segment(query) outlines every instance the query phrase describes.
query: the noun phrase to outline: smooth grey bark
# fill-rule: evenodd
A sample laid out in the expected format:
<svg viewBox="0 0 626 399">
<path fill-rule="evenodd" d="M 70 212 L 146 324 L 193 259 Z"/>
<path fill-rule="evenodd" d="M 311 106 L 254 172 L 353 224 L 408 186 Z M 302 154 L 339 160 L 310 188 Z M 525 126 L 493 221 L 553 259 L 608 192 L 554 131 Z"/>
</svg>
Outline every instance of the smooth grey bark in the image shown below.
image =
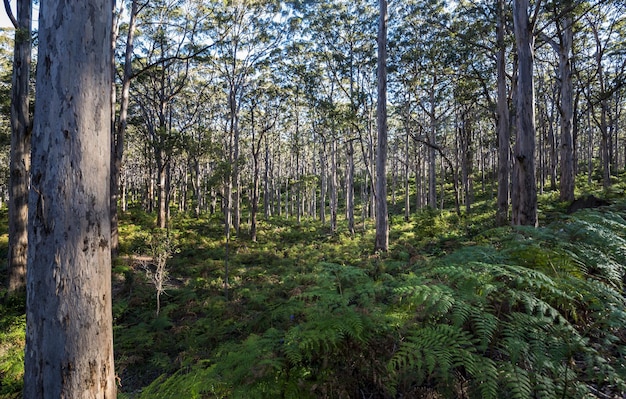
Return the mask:
<svg viewBox="0 0 626 399">
<path fill-rule="evenodd" d="M 328 182 L 327 176 L 328 172 L 327 167 L 326 141 L 323 137 L 322 142 L 322 146 L 319 151 L 320 167 L 320 197 L 319 199 L 320 203 L 319 207 L 320 219 L 321 224 L 324 225 L 326 224 L 326 208 L 327 186 Z"/>
<path fill-rule="evenodd" d="M 337 229 L 338 198 L 338 190 L 339 186 L 338 177 L 338 162 L 337 155 L 338 157 L 337 143 L 337 139 L 333 136 L 331 140 L 330 169 L 330 228 L 333 235 Z"/>
<path fill-rule="evenodd" d="M 600 34 L 596 26 L 592 24 L 592 29 L 596 45 L 596 50 L 595 54 L 597 66 L 596 73 L 600 90 L 600 117 L 599 122 L 596 118 L 596 123 L 600 129 L 601 139 L 601 159 L 602 165 L 603 187 L 606 191 L 611 185 L 610 175 L 611 173 L 610 166 L 611 166 L 609 150 L 610 144 L 609 145 L 608 116 L 609 111 L 608 102 L 608 97 L 606 88 L 605 75 L 603 63 L 603 57 L 604 49 L 601 42 Z"/>
<path fill-rule="evenodd" d="M 93 0 L 86 2 L 69 2 L 62 0 L 40 2 L 38 67 L 33 132 L 31 189 L 29 196 L 29 249 L 28 260 L 24 397 L 29 399 L 48 398 L 115 399 L 116 393 L 112 332 L 110 227 L 111 51 L 112 5 L 111 0 Z"/>
<path fill-rule="evenodd" d="M 513 225 L 537 225 L 537 192 L 535 164 L 535 111 L 533 77 L 534 51 L 534 22 L 529 19 L 529 0 L 513 0 L 513 6 L 514 28 L 518 58 L 518 74 L 516 108 L 516 140 L 514 152 L 515 161 L 513 171 L 514 176 L 511 194 L 512 198 L 512 219 Z M 538 1 L 535 7 L 540 6 Z"/>
<path fill-rule="evenodd" d="M 251 152 L 253 164 L 253 173 L 252 171 L 253 185 L 251 198 L 250 215 L 250 230 L 251 240 L 256 242 L 257 238 L 257 222 L 258 208 L 260 200 L 260 154 L 263 140 L 264 139 L 267 147 L 267 133 L 274 127 L 276 119 L 272 120 L 266 120 L 264 125 L 257 131 L 255 119 L 255 111 L 257 104 L 255 101 L 250 111 L 251 125 L 251 131 L 252 135 L 251 140 Z M 266 154 L 266 163 L 267 161 L 268 154 Z"/>
<path fill-rule="evenodd" d="M 346 207 L 348 226 L 348 230 L 353 237 L 355 233 L 354 222 L 354 175 L 355 171 L 354 160 L 354 151 L 353 144 L 352 140 L 348 140 L 346 154 L 347 152 L 347 163 L 346 170 L 347 174 L 346 183 Z"/>
<path fill-rule="evenodd" d="M 430 109 L 428 113 L 430 119 L 428 137 L 428 161 L 428 205 L 435 210 L 437 207 L 437 202 L 436 169 L 436 151 L 435 146 L 437 145 L 436 138 L 437 121 L 436 117 L 435 88 L 437 84 L 437 77 L 436 73 L 433 77 L 432 86 L 429 94 L 430 98 Z"/>
<path fill-rule="evenodd" d="M 387 187 L 386 167 L 388 142 L 387 137 L 387 55 L 387 0 L 379 0 L 379 15 L 378 38 L 377 37 L 378 49 L 377 80 L 378 89 L 377 106 L 377 127 L 378 131 L 376 163 L 376 188 L 375 192 L 376 200 L 376 230 L 374 250 L 386 252 L 389 246 L 389 229 L 386 191 Z"/>
<path fill-rule="evenodd" d="M 405 195 L 404 208 L 404 219 L 407 223 L 410 218 L 410 170 L 411 172 L 410 164 L 411 166 L 410 157 L 410 132 L 408 127 L 405 122 L 404 152 L 404 191 Z"/>
<path fill-rule="evenodd" d="M 497 5 L 497 24 L 496 28 L 497 44 L 496 62 L 497 72 L 497 125 L 498 147 L 498 183 L 497 200 L 496 225 L 503 226 L 509 223 L 510 179 L 510 141 L 511 135 L 507 88 L 506 79 L 506 56 L 504 0 L 498 0 Z"/>
<path fill-rule="evenodd" d="M 572 74 L 572 70 L 573 24 L 572 16 L 568 14 L 557 21 L 560 42 L 559 45 L 559 61 L 561 100 L 559 109 L 561 118 L 560 169 L 560 201 L 574 201 L 575 180 L 574 161 L 574 142 L 573 138 L 574 124 L 574 104 Z"/>
<path fill-rule="evenodd" d="M 272 214 L 271 204 L 272 204 L 271 196 L 270 175 L 271 163 L 269 143 L 267 136 L 265 136 L 264 141 L 265 152 L 264 159 L 264 178 L 263 176 L 264 194 L 263 198 L 264 204 L 264 215 L 267 220 Z"/>
<path fill-rule="evenodd" d="M 558 94 L 557 88 L 555 87 L 549 100 L 550 102 L 550 107 L 546 106 L 546 121 L 548 125 L 547 128 L 547 140 L 549 148 L 549 153 L 548 172 L 550 179 L 550 189 L 555 190 L 557 186 L 557 179 L 558 159 L 557 136 L 555 128 L 555 123 L 557 111 L 556 109 L 558 100 L 557 98 Z M 549 101 L 547 97 L 545 101 Z"/>
<path fill-rule="evenodd" d="M 29 112 L 29 86 L 31 59 L 31 38 L 32 0 L 18 0 L 14 52 L 10 114 L 11 128 L 10 170 L 9 183 L 8 219 L 9 223 L 8 279 L 7 289 L 9 295 L 23 290 L 26 285 L 28 241 L 28 201 L 31 137 L 31 122 Z"/>
<path fill-rule="evenodd" d="M 470 212 L 473 199 L 473 164 L 474 158 L 472 138 L 473 134 L 471 125 L 472 123 L 470 113 L 474 110 L 468 109 L 462 111 L 461 118 L 460 134 L 461 160 L 461 178 L 465 203 L 466 212 Z M 460 211 L 459 198 L 458 189 L 455 189 L 455 205 L 458 214 Z M 457 168 L 453 168 L 455 188 L 457 184 Z M 450 167 L 454 166 L 450 161 Z"/>
</svg>

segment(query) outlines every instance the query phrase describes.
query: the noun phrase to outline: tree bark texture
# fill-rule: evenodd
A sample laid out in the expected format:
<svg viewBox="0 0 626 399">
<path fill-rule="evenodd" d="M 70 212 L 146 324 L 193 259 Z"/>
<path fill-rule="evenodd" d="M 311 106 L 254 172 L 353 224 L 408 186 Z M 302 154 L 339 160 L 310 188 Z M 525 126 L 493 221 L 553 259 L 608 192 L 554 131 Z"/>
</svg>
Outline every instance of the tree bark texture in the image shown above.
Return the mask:
<svg viewBox="0 0 626 399">
<path fill-rule="evenodd" d="M 28 237 L 28 198 L 30 159 L 30 144 L 31 140 L 29 108 L 29 85 L 31 58 L 31 36 L 32 0 L 17 0 L 17 18 L 18 26 L 15 33 L 15 39 L 10 117 L 11 123 L 11 134 L 9 200 L 9 240 L 8 263 L 8 293 L 10 294 L 23 290 L 26 285 Z"/>
<path fill-rule="evenodd" d="M 573 42 L 573 22 L 572 17 L 568 15 L 563 17 L 558 20 L 560 36 L 559 53 L 559 65 L 561 89 L 561 101 L 560 108 L 561 124 L 560 163 L 560 201 L 573 201 L 575 185 L 573 128 L 574 122 L 574 104 L 572 74 L 572 61 L 571 57 Z"/>
<path fill-rule="evenodd" d="M 375 251 L 388 251 L 389 242 L 388 216 L 386 191 L 387 191 L 386 165 L 387 157 L 387 110 L 386 106 L 387 96 L 387 68 L 386 64 L 387 54 L 387 0 L 379 0 L 380 14 L 379 12 L 378 45 L 378 63 L 377 78 L 378 86 L 377 109 L 377 125 L 378 131 L 376 165 L 376 220 Z"/>
<path fill-rule="evenodd" d="M 428 112 L 430 121 L 429 127 L 428 140 L 429 145 L 428 148 L 428 206 L 433 209 L 437 209 L 436 162 L 437 162 L 436 155 L 436 132 L 437 128 L 435 96 L 435 90 L 437 83 L 437 78 L 436 74 L 433 78 L 432 86 L 429 94 L 430 98 L 430 111 Z"/>
<path fill-rule="evenodd" d="M 110 214 L 111 50 L 112 4 L 110 0 L 93 0 L 82 2 L 50 0 L 40 3 L 38 66 L 32 156 L 32 179 L 29 200 L 29 244 L 27 290 L 27 312 L 24 398 L 111 399 L 116 397 L 112 331 L 111 294 Z"/>
<path fill-rule="evenodd" d="M 533 28 L 528 16 L 529 0 L 514 0 L 513 4 L 514 26 L 516 44 L 518 55 L 518 81 L 517 88 L 518 92 L 516 106 L 516 140 L 514 153 L 515 159 L 513 171 L 514 175 L 512 190 L 512 216 L 514 225 L 537 225 L 537 190 L 535 174 L 535 112 L 533 78 L 534 44 Z"/>
<path fill-rule="evenodd" d="M 346 207 L 348 226 L 348 230 L 353 237 L 355 233 L 354 218 L 354 176 L 355 172 L 354 159 L 354 151 L 352 139 L 347 142 L 347 165 L 346 170 L 347 174 L 346 183 Z"/>
<path fill-rule="evenodd" d="M 499 226 L 503 226 L 509 223 L 509 208 L 510 190 L 509 186 L 510 164 L 510 136 L 511 136 L 506 77 L 505 16 L 504 7 L 504 0 L 498 0 L 498 12 L 496 32 L 498 49 L 497 54 L 497 123 L 498 145 L 498 184 L 497 201 L 496 224 Z"/>
</svg>

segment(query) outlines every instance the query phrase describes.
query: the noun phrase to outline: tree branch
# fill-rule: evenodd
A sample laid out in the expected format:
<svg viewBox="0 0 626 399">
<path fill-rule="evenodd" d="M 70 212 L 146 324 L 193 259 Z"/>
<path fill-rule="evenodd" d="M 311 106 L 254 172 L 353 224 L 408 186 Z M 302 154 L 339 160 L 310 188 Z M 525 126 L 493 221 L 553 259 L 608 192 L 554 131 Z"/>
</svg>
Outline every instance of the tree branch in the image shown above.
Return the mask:
<svg viewBox="0 0 626 399">
<path fill-rule="evenodd" d="M 4 0 L 4 6 L 7 14 L 9 18 L 15 29 L 19 29 L 19 25 L 11 9 L 10 2 L 10 0 Z"/>
</svg>

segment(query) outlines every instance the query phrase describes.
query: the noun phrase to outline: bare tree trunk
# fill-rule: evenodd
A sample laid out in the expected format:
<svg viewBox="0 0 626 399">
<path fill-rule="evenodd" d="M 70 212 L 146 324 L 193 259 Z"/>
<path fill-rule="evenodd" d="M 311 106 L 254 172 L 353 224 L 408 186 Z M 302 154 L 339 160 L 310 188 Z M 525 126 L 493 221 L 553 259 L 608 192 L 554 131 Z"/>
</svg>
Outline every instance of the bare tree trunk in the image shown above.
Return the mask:
<svg viewBox="0 0 626 399">
<path fill-rule="evenodd" d="M 463 192 L 465 199 L 466 212 L 470 212 L 473 199 L 473 183 L 472 179 L 473 171 L 473 157 L 472 132 L 471 123 L 468 113 L 471 111 L 464 111 L 461 117 L 461 161 L 462 165 L 461 178 L 463 186 Z M 458 197 L 458 193 L 456 196 L 456 203 L 457 213 L 459 212 Z M 456 180 L 456 173 L 455 174 L 455 182 Z"/>
<path fill-rule="evenodd" d="M 355 233 L 354 224 L 354 158 L 354 151 L 353 144 L 352 140 L 348 140 L 347 147 L 347 168 L 346 191 L 346 208 L 348 224 L 348 230 L 353 237 Z"/>
<path fill-rule="evenodd" d="M 603 64 L 603 58 L 604 48 L 603 50 L 601 35 L 596 26 L 591 24 L 592 29 L 596 46 L 595 50 L 596 66 L 596 74 L 598 81 L 600 93 L 600 120 L 596 122 L 600 130 L 601 138 L 600 155 L 602 167 L 603 187 L 605 189 L 609 188 L 611 184 L 610 177 L 611 172 L 610 169 L 611 164 L 609 150 L 609 135 L 607 122 L 608 108 L 606 86 L 604 69 Z"/>
<path fill-rule="evenodd" d="M 111 250 L 113 259 L 117 256 L 119 245 L 118 222 L 118 203 L 120 179 L 120 175 L 122 166 L 125 137 L 128 115 L 130 84 L 132 76 L 132 57 L 134 46 L 134 36 L 136 24 L 136 17 L 138 13 L 138 0 L 133 0 L 131 5 L 130 20 L 129 20 L 124 62 L 124 70 L 122 78 L 122 85 L 119 122 L 117 126 L 113 125 L 111 173 Z M 115 60 L 113 57 L 113 68 L 115 68 Z M 112 43 L 114 48 L 115 42 Z"/>
<path fill-rule="evenodd" d="M 410 170 L 411 172 L 410 163 L 410 136 L 409 132 L 408 127 L 405 127 L 406 132 L 405 137 L 405 144 L 404 163 L 404 182 L 405 200 L 404 209 L 405 207 L 404 215 L 404 219 L 407 223 L 410 218 Z"/>
<path fill-rule="evenodd" d="M 518 83 L 517 88 L 518 92 L 516 104 L 516 121 L 517 125 L 516 136 L 514 174 L 514 183 L 512 189 L 512 217 L 514 225 L 537 225 L 537 191 L 535 173 L 535 112 L 533 78 L 534 50 L 534 38 L 533 34 L 534 28 L 529 17 L 529 0 L 514 0 L 513 4 L 514 26 L 519 66 L 518 71 Z M 540 4 L 535 4 L 536 8 Z"/>
<path fill-rule="evenodd" d="M 430 98 L 431 108 L 429 114 L 430 122 L 428 138 L 428 142 L 430 145 L 428 148 L 428 206 L 434 209 L 437 209 L 436 164 L 436 114 L 435 116 L 436 108 L 434 94 L 435 94 L 436 76 L 433 77 L 433 82 L 430 94 Z"/>
<path fill-rule="evenodd" d="M 331 232 L 335 234 L 337 227 L 338 197 L 338 172 L 337 147 L 337 139 L 333 137 L 331 143 L 331 162 L 330 169 L 331 167 L 330 186 L 330 224 Z"/>
<path fill-rule="evenodd" d="M 324 143 L 322 149 L 320 149 L 320 177 L 321 175 L 320 184 L 320 206 L 319 210 L 320 214 L 320 221 L 322 225 L 326 224 L 326 193 L 328 182 L 326 177 L 328 172 L 326 166 L 326 143 Z"/>
<path fill-rule="evenodd" d="M 560 72 L 561 94 L 561 104 L 560 108 L 561 120 L 561 130 L 560 199 L 562 201 L 574 201 L 575 180 L 574 169 L 574 143 L 573 139 L 574 107 L 572 75 L 572 62 L 571 57 L 573 42 L 573 21 L 571 16 L 567 15 L 556 21 L 560 26 L 559 67 Z"/>
<path fill-rule="evenodd" d="M 387 155 L 387 109 L 386 105 L 387 99 L 387 9 L 387 0 L 379 0 L 379 10 L 378 49 L 377 81 L 378 87 L 377 112 L 377 127 L 378 131 L 376 165 L 376 231 L 374 251 L 387 251 L 389 246 L 389 235 L 387 201 L 386 195 L 387 187 L 386 167 Z"/>
<path fill-rule="evenodd" d="M 46 398 L 116 398 L 116 392 L 112 334 L 110 221 L 111 55 L 112 2 L 107 0 L 93 0 L 89 2 L 69 2 L 58 0 L 40 2 L 39 31 L 39 65 L 37 76 L 33 146 L 32 184 L 29 199 L 29 250 L 28 262 L 24 396 L 29 399 Z"/>
<path fill-rule="evenodd" d="M 28 201 L 31 137 L 31 123 L 29 113 L 29 86 L 31 59 L 31 38 L 32 0 L 17 0 L 17 22 L 14 51 L 10 117 L 11 121 L 11 137 L 9 191 L 9 240 L 8 263 L 8 295 L 24 290 L 26 282 L 28 242 Z"/>
<path fill-rule="evenodd" d="M 555 123 L 556 115 L 555 108 L 557 100 L 556 97 L 556 93 L 552 93 L 550 111 L 546 110 L 548 117 L 547 116 L 548 126 L 547 135 L 549 147 L 549 164 L 550 190 L 556 190 L 557 169 L 558 163 L 557 138 L 555 132 Z"/>
<path fill-rule="evenodd" d="M 497 39 L 498 50 L 497 55 L 497 121 L 498 143 L 498 185 L 497 202 L 496 225 L 503 226 L 509 222 L 509 197 L 510 153 L 510 120 L 509 109 L 507 100 L 506 69 L 505 21 L 504 4 L 504 0 L 498 0 Z"/>
<path fill-rule="evenodd" d="M 166 201 L 167 193 L 166 181 L 167 175 L 167 167 L 163 159 L 162 150 L 160 149 L 156 149 L 155 154 L 157 177 L 158 199 L 158 203 L 157 226 L 160 228 L 166 228 L 166 223 L 167 215 L 166 211 L 167 199 Z"/>
<path fill-rule="evenodd" d="M 260 172 L 258 156 L 258 152 L 255 153 L 257 154 L 253 153 L 253 185 L 251 203 L 250 229 L 251 239 L 255 243 L 257 239 L 257 221 L 258 207 L 260 192 Z"/>
<path fill-rule="evenodd" d="M 194 207 L 194 217 L 199 218 L 201 212 L 202 204 L 202 196 L 201 177 L 200 162 L 196 157 L 193 161 L 193 170 L 194 176 L 193 174 L 192 184 L 195 202 Z"/>
</svg>

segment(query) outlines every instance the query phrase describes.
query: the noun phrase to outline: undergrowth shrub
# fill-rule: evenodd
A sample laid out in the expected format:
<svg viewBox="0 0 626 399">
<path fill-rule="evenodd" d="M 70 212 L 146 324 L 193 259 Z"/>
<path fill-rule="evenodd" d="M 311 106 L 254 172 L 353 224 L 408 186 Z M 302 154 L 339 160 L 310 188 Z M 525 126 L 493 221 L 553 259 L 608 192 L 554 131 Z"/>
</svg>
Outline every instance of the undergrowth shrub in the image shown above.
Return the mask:
<svg viewBox="0 0 626 399">
<path fill-rule="evenodd" d="M 5 300 L 0 307 L 0 398 L 5 399 L 20 398 L 23 387 L 25 331 L 26 324 L 25 313 L 25 296 L 13 296 Z M 1 290 L 0 295 L 5 294 Z"/>
<path fill-rule="evenodd" d="M 174 373 L 165 373 L 142 391 L 141 398 L 269 398 L 430 397 L 453 398 L 564 398 L 615 397 L 626 391 L 625 347 L 626 305 L 622 291 L 626 252 L 624 212 L 615 207 L 607 210 L 585 210 L 574 215 L 558 217 L 545 228 L 498 228 L 483 232 L 473 243 L 436 259 L 420 256 L 408 233 L 387 256 L 364 256 L 358 240 L 342 247 L 342 241 L 323 242 L 311 226 L 290 235 L 315 234 L 316 239 L 292 249 L 283 243 L 287 257 L 260 257 L 265 265 L 255 266 L 254 252 L 246 252 L 246 273 L 242 274 L 242 284 L 232 303 L 223 303 L 222 311 L 203 313 L 214 321 L 199 318 L 195 325 L 204 325 L 205 331 L 231 324 L 234 328 L 216 338 L 203 355 L 193 351 Z M 433 213 L 436 223 L 450 230 L 449 219 Z M 429 225 L 425 213 L 417 221 L 420 226 Z M 438 235 L 432 228 L 423 238 L 430 240 Z M 311 254 L 326 253 L 323 258 Z M 406 224 L 402 231 L 411 232 Z"/>
</svg>

